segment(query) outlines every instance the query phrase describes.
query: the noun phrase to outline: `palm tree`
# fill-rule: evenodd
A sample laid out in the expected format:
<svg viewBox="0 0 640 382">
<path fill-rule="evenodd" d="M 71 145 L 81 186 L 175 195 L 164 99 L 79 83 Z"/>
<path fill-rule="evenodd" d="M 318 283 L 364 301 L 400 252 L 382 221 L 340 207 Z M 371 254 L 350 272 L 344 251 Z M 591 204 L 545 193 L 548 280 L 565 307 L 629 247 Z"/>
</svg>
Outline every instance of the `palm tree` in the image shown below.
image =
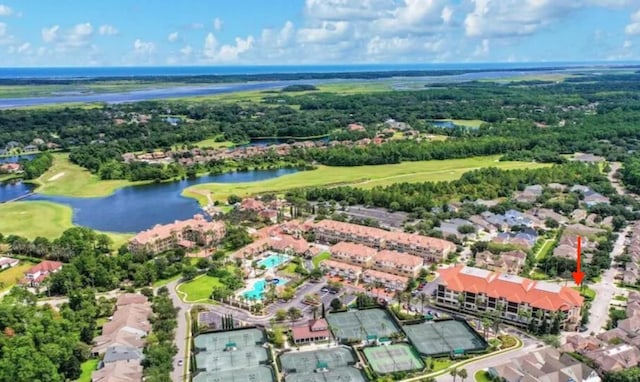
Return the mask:
<svg viewBox="0 0 640 382">
<path fill-rule="evenodd" d="M 424 304 L 426 299 L 426 295 L 424 293 L 420 293 L 420 297 L 421 308 L 420 312 L 422 313 L 424 310 Z"/>
<path fill-rule="evenodd" d="M 455 382 L 456 380 L 456 378 L 458 374 L 458 372 L 456 368 L 454 368 L 450 370 L 449 374 L 453 377 L 453 381 Z"/>
<path fill-rule="evenodd" d="M 482 324 L 484 332 L 484 337 L 486 341 L 488 337 L 488 328 L 492 326 L 492 322 L 491 318 L 485 315 L 485 316 L 482 317 Z"/>
<path fill-rule="evenodd" d="M 464 367 L 457 372 L 457 375 L 461 377 L 462 382 L 464 382 L 464 379 L 468 377 L 468 374 L 466 369 Z"/>
</svg>

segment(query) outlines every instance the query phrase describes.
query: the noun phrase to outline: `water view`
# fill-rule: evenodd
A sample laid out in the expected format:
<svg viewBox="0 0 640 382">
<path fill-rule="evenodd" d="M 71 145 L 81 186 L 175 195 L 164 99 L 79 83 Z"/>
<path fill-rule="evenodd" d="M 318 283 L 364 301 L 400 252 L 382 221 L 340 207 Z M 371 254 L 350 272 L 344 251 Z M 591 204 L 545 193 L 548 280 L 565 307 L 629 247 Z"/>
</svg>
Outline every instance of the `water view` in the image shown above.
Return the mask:
<svg viewBox="0 0 640 382">
<path fill-rule="evenodd" d="M 281 265 L 286 263 L 286 262 L 290 261 L 291 257 L 287 255 L 278 253 L 271 253 L 269 256 L 259 261 L 258 264 L 259 266 L 263 266 L 268 269 L 276 268 Z"/>
<path fill-rule="evenodd" d="M 243 295 L 246 299 L 253 300 L 262 300 L 264 296 L 264 292 L 266 288 L 268 282 L 271 282 L 277 286 L 286 284 L 288 281 L 287 279 L 279 278 L 274 278 L 273 280 L 267 281 L 264 279 L 257 279 L 253 285 L 253 289 L 245 292 L 244 291 Z"/>
<path fill-rule="evenodd" d="M 203 176 L 196 179 L 149 185 L 126 187 L 118 190 L 110 196 L 97 198 L 76 198 L 35 194 L 25 200 L 44 200 L 64 204 L 73 208 L 73 222 L 78 225 L 85 226 L 98 230 L 114 232 L 136 232 L 147 229 L 157 224 L 164 224 L 178 220 L 187 219 L 202 211 L 195 199 L 184 197 L 180 194 L 185 188 L 202 183 L 234 183 L 251 182 L 265 180 L 297 172 L 296 168 L 241 172 Z M 0 202 L 11 200 L 21 195 L 31 192 L 33 186 L 20 182 L 0 185 Z"/>
</svg>

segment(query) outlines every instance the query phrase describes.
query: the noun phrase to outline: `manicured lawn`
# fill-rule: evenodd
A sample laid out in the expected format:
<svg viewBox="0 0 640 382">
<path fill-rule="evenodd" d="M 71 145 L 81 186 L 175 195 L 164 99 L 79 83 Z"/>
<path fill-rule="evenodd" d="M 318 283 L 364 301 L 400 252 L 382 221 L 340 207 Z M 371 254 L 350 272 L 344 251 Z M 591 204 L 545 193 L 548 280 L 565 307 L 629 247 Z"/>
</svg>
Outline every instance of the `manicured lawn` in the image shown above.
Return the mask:
<svg viewBox="0 0 640 382">
<path fill-rule="evenodd" d="M 543 260 L 550 252 L 556 240 L 552 239 L 547 239 L 545 242 L 538 251 L 535 256 L 535 259 L 539 261 L 539 260 Z"/>
<path fill-rule="evenodd" d="M 0 291 L 8 290 L 14 286 L 20 280 L 24 277 L 24 273 L 36 263 L 25 261 L 20 261 L 20 263 L 14 267 L 1 271 L 0 272 Z"/>
<path fill-rule="evenodd" d="M 581 295 L 582 296 L 587 300 L 592 302 L 595 298 L 596 294 L 595 290 L 592 289 L 586 286 L 582 287 L 571 287 L 575 290 L 579 291 Z"/>
<path fill-rule="evenodd" d="M 82 373 L 80 377 L 78 378 L 77 382 L 91 382 L 91 376 L 94 370 L 96 370 L 99 360 L 97 359 L 91 359 L 82 363 L 81 366 Z"/>
<path fill-rule="evenodd" d="M 172 278 L 158 280 L 153 283 L 153 286 L 154 288 L 158 288 L 164 286 L 173 281 L 178 279 L 183 275 L 179 274 L 178 275 L 171 277 Z"/>
<path fill-rule="evenodd" d="M 59 204 L 41 201 L 20 201 L 10 203 L 0 204 L 0 230 L 5 236 L 11 234 L 22 236 L 32 240 L 38 236 L 49 238 L 54 238 L 59 237 L 64 230 L 72 227 L 72 208 Z"/>
<path fill-rule="evenodd" d="M 67 154 L 54 154 L 54 162 L 51 168 L 34 182 L 40 186 L 36 190 L 37 193 L 52 195 L 60 195 L 74 197 L 94 197 L 107 196 L 113 193 L 116 189 L 136 183 L 125 180 L 112 180 L 104 181 L 99 179 L 96 175 L 92 174 L 87 170 L 70 162 Z M 138 182 L 139 185 L 144 182 Z"/>
<path fill-rule="evenodd" d="M 525 162 L 501 162 L 498 155 L 460 159 L 407 162 L 396 164 L 374 166 L 342 167 L 319 166 L 314 170 L 301 172 L 263 181 L 231 184 L 221 184 L 211 183 L 194 186 L 184 190 L 183 195 L 195 198 L 203 205 L 207 204 L 206 196 L 189 191 L 193 189 L 211 191 L 213 199 L 220 200 L 226 200 L 229 195 L 234 194 L 243 197 L 251 195 L 270 192 L 281 193 L 287 190 L 304 187 L 348 185 L 365 188 L 371 188 L 377 186 L 384 186 L 400 182 L 448 181 L 457 179 L 466 172 L 476 169 L 487 167 L 494 167 L 502 169 L 515 169 L 532 168 L 548 166 L 544 164 Z"/>
<path fill-rule="evenodd" d="M 474 378 L 476 382 L 491 382 L 491 380 L 489 377 L 487 372 L 483 370 L 481 370 L 477 372 L 476 373 L 474 377 Z"/>
<path fill-rule="evenodd" d="M 195 302 L 209 299 L 214 288 L 222 287 L 222 285 L 218 278 L 204 275 L 178 286 L 178 290 L 187 296 L 181 295 L 186 302 Z"/>
<path fill-rule="evenodd" d="M 233 147 L 235 143 L 228 141 L 216 141 L 216 137 L 215 137 L 208 139 L 197 142 L 192 145 L 194 145 L 200 147 L 214 148 Z"/>
<path fill-rule="evenodd" d="M 291 274 L 295 274 L 295 269 L 296 271 L 297 265 L 294 263 L 289 263 L 285 268 L 283 271 L 283 272 Z"/>
<path fill-rule="evenodd" d="M 328 252 L 324 252 L 319 254 L 312 259 L 312 262 L 314 266 L 314 268 L 318 268 L 321 262 L 330 258 L 330 253 Z"/>
<path fill-rule="evenodd" d="M 479 120 L 470 120 L 450 119 L 442 119 L 437 121 L 448 121 L 453 123 L 454 125 L 468 127 L 476 128 L 480 127 L 483 123 L 487 123 L 485 121 Z"/>
<path fill-rule="evenodd" d="M 433 367 L 432 371 L 434 372 L 442 370 L 447 368 L 452 365 L 453 361 L 451 359 L 447 358 L 436 358 L 434 359 L 433 360 Z"/>
<path fill-rule="evenodd" d="M 0 204 L 0 231 L 5 235 L 11 234 L 21 236 L 32 240 L 39 236 L 45 237 L 49 239 L 53 239 L 58 237 L 67 229 L 73 227 L 72 220 L 72 209 L 66 205 L 43 201 L 21 201 L 9 203 Z M 133 234 L 104 232 L 112 239 L 113 243 L 112 248 L 117 249 L 131 238 Z"/>
</svg>

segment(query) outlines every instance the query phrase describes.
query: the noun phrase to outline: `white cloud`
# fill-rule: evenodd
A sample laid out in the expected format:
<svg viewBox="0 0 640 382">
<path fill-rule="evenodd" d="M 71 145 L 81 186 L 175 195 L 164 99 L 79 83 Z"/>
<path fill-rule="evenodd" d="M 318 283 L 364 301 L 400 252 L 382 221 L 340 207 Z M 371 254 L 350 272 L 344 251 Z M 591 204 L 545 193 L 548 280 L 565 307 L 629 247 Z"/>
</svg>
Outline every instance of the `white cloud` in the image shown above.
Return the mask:
<svg viewBox="0 0 640 382">
<path fill-rule="evenodd" d="M 111 25 L 105 24 L 107 25 L 101 25 L 99 28 L 99 34 L 103 36 L 111 36 L 118 35 L 119 32 L 118 29 Z"/>
<path fill-rule="evenodd" d="M 474 52 L 474 56 L 477 57 L 485 57 L 489 54 L 490 50 L 490 40 L 484 38 L 476 48 Z"/>
<path fill-rule="evenodd" d="M 287 46 L 291 43 L 293 38 L 295 34 L 295 29 L 294 24 L 290 21 L 286 21 L 283 27 L 279 30 L 267 29 L 263 29 L 261 37 L 261 43 L 272 48 L 282 48 Z"/>
<path fill-rule="evenodd" d="M 394 8 L 394 0 L 306 0 L 304 12 L 308 17 L 321 20 L 336 21 L 348 20 L 352 21 L 359 20 L 371 20 L 379 18 L 389 14 L 390 10 Z"/>
<path fill-rule="evenodd" d="M 0 4 L 0 16 L 5 16 L 5 17 L 13 15 L 13 9 L 8 6 L 4 5 L 5 4 Z"/>
<path fill-rule="evenodd" d="M 640 10 L 637 11 L 631 15 L 631 23 L 626 26 L 625 29 L 625 33 L 628 35 L 633 35 L 640 34 Z"/>
<path fill-rule="evenodd" d="M 209 33 L 205 39 L 203 50 L 203 57 L 206 62 L 221 63 L 236 62 L 241 58 L 240 56 L 253 48 L 255 42 L 253 36 L 249 36 L 245 39 L 236 36 L 235 44 L 226 44 L 221 46 L 213 34 Z"/>
<path fill-rule="evenodd" d="M 179 33 L 177 32 L 173 32 L 168 35 L 168 41 L 172 42 L 176 42 L 177 41 L 179 37 Z"/>
<path fill-rule="evenodd" d="M 213 26 L 216 31 L 222 30 L 223 22 L 220 18 L 216 17 L 213 22 Z"/>
<path fill-rule="evenodd" d="M 204 28 L 204 24 L 195 22 L 197 23 L 193 23 L 186 26 L 186 29 L 190 29 L 195 30 L 202 29 Z"/>
<path fill-rule="evenodd" d="M 623 44 L 623 48 L 626 49 L 628 49 L 632 47 L 633 46 L 633 42 L 628 40 L 625 40 Z"/>
<path fill-rule="evenodd" d="M 49 28 L 43 28 L 41 31 L 41 35 L 44 42 L 48 43 L 52 42 L 56 40 L 58 36 L 58 31 L 60 30 L 60 26 L 59 25 L 55 25 Z"/>
<path fill-rule="evenodd" d="M 7 45 L 11 44 L 15 42 L 15 37 L 8 32 L 8 26 L 6 23 L 0 22 L 0 45 Z"/>
<path fill-rule="evenodd" d="M 134 52 L 134 53 L 142 55 L 148 55 L 154 53 L 156 48 L 154 43 L 150 42 L 146 42 L 140 39 L 136 39 L 133 44 Z"/>
<path fill-rule="evenodd" d="M 186 46 L 181 49 L 180 48 L 180 53 L 185 56 L 189 56 L 192 54 L 193 50 L 194 49 L 190 46 L 192 45 L 186 45 Z"/>
<path fill-rule="evenodd" d="M 345 21 L 324 21 L 317 27 L 300 29 L 297 34 L 298 42 L 302 43 L 321 44 L 334 43 L 344 39 L 349 29 L 349 23 Z"/>
<path fill-rule="evenodd" d="M 444 6 L 441 13 L 441 18 L 445 24 L 449 24 L 451 22 L 453 14 L 454 13 L 452 8 L 449 6 Z"/>
<path fill-rule="evenodd" d="M 22 53 L 28 52 L 30 50 L 31 44 L 28 42 L 26 42 L 22 44 L 17 48 L 17 53 L 21 54 Z"/>
</svg>

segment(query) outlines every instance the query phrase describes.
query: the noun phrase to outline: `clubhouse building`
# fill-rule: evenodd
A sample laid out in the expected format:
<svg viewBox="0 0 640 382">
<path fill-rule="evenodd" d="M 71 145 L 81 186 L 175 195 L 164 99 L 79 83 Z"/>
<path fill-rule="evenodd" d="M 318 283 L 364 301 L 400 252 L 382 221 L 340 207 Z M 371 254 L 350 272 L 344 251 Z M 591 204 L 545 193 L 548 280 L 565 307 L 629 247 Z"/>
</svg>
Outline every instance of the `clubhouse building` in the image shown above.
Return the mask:
<svg viewBox="0 0 640 382">
<path fill-rule="evenodd" d="M 562 330 L 576 330 L 579 325 L 581 316 L 581 310 L 584 300 L 577 290 L 556 284 L 528 279 L 514 275 L 497 273 L 481 269 L 460 265 L 452 268 L 441 269 L 437 294 L 436 305 L 445 308 L 475 315 L 483 315 L 497 310 L 506 323 L 526 327 L 530 320 L 534 320 L 539 326 L 543 319 L 550 322 L 558 312 L 562 313 L 560 317 L 560 325 Z"/>
</svg>

